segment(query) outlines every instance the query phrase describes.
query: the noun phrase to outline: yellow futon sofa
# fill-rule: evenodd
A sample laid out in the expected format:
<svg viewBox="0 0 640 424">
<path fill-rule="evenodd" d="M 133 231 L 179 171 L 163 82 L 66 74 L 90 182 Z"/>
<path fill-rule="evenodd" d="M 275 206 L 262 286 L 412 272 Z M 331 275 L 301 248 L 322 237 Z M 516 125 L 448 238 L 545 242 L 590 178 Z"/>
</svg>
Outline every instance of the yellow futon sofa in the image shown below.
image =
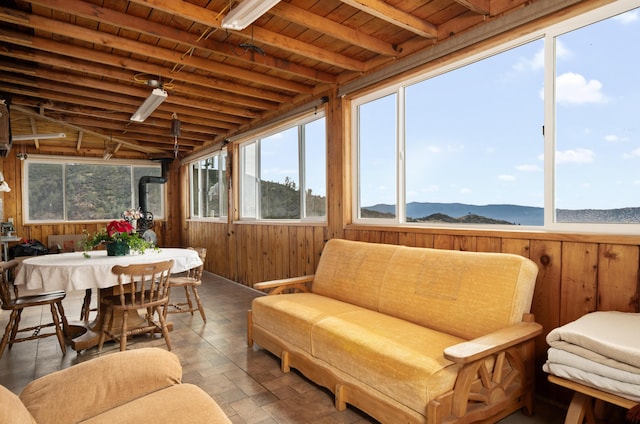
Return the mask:
<svg viewBox="0 0 640 424">
<path fill-rule="evenodd" d="M 295 367 L 313 381 L 331 390 L 335 396 L 335 405 L 340 411 L 350 403 L 383 423 L 444 423 L 493 422 L 521 408 L 531 414 L 533 406 L 534 339 L 543 329 L 529 313 L 538 269 L 534 262 L 519 255 L 431 249 L 333 239 L 325 244 L 315 275 L 258 283 L 254 287 L 272 294 L 254 299 L 248 315 L 248 344 L 255 343 L 279 357 L 284 373 Z"/>
<path fill-rule="evenodd" d="M 42 377 L 30 383 L 22 392 L 19 397 L 0 385 L 0 423 L 23 424 L 47 423 L 56 424 L 87 423 L 95 424 L 132 423 L 140 424 L 153 423 L 230 424 L 231 422 L 218 405 L 209 395 L 195 385 L 181 383 L 182 370 L 178 357 L 173 353 L 157 348 L 144 348 L 111 354 L 87 361 Z"/>
</svg>

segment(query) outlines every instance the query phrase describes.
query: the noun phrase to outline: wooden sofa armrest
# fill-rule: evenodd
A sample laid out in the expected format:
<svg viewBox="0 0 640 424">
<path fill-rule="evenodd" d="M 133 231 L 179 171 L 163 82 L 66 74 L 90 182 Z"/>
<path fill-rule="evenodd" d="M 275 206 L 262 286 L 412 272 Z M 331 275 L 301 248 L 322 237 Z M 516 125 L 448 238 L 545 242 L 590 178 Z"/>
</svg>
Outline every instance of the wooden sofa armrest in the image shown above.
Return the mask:
<svg viewBox="0 0 640 424">
<path fill-rule="evenodd" d="M 439 405 L 448 405 L 447 412 L 443 412 L 455 421 L 464 417 L 466 422 L 480 421 L 494 415 L 496 411 L 506 410 L 509 405 L 523 406 L 530 415 L 533 411 L 533 348 L 534 338 L 542 333 L 542 326 L 533 321 L 533 316 L 526 313 L 524 321 L 506 328 L 498 330 L 484 336 L 446 348 L 444 352 L 445 358 L 461 365 L 453 391 L 443 395 L 441 399 L 431 402 L 430 407 L 435 408 Z"/>
<path fill-rule="evenodd" d="M 535 322 L 521 322 L 515 325 L 501 329 L 484 336 L 446 348 L 444 351 L 445 358 L 457 363 L 469 363 L 487 357 L 531 339 L 542 333 L 543 327 L 539 324 Z"/>
<path fill-rule="evenodd" d="M 309 289 L 306 284 L 312 282 L 314 278 L 314 274 L 302 276 L 256 283 L 253 287 L 255 289 L 265 291 L 270 295 L 280 294 L 286 290 L 290 290 L 302 292 L 309 292 Z"/>
</svg>

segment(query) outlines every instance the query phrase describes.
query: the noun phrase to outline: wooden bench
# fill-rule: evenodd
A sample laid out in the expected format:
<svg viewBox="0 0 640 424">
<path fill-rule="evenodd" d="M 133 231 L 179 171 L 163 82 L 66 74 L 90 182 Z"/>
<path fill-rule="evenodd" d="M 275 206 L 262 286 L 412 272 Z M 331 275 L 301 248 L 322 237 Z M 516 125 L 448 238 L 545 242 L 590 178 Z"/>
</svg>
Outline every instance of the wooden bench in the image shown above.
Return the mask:
<svg viewBox="0 0 640 424">
<path fill-rule="evenodd" d="M 560 386 L 573 390 L 574 394 L 566 415 L 564 424 L 595 424 L 600 421 L 598 410 L 604 407 L 599 403 L 604 402 L 618 406 L 626 409 L 630 409 L 639 403 L 622 397 L 588 386 L 553 375 L 548 376 L 549 381 Z"/>
</svg>

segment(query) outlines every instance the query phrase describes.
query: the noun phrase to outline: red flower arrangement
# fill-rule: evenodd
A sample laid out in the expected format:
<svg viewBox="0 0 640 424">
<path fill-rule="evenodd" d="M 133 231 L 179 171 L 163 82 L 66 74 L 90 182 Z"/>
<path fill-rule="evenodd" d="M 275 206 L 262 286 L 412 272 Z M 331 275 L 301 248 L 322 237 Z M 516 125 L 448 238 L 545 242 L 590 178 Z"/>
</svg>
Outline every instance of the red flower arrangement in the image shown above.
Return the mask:
<svg viewBox="0 0 640 424">
<path fill-rule="evenodd" d="M 114 220 L 109 222 L 106 227 L 92 235 L 87 234 L 86 238 L 83 245 L 86 257 L 89 256 L 87 252 L 93 250 L 102 243 L 123 242 L 129 246 L 130 250 L 142 253 L 147 249 L 153 248 L 157 249 L 153 244 L 142 239 L 136 231 L 131 222 L 123 219 L 121 220 Z"/>
<path fill-rule="evenodd" d="M 129 221 L 125 220 L 114 220 L 109 222 L 106 228 L 107 233 L 109 237 L 113 239 L 112 241 L 127 239 L 129 238 L 123 235 L 125 234 L 129 235 L 135 231 L 133 225 Z"/>
</svg>

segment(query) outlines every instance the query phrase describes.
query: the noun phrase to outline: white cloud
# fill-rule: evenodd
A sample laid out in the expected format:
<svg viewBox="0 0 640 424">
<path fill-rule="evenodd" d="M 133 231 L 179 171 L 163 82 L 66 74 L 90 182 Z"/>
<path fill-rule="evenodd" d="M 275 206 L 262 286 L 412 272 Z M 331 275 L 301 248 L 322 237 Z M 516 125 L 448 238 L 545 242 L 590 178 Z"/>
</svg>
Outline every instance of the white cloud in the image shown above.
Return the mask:
<svg viewBox="0 0 640 424">
<path fill-rule="evenodd" d="M 468 188 L 461 188 L 459 191 L 460 194 L 468 194 L 472 193 L 472 190 Z"/>
<path fill-rule="evenodd" d="M 515 176 L 511 175 L 503 174 L 498 176 L 498 179 L 502 181 L 509 182 L 514 181 L 516 180 Z"/>
<path fill-rule="evenodd" d="M 535 53 L 533 57 L 529 58 L 522 58 L 511 67 L 515 70 L 519 72 L 528 70 L 533 71 L 544 70 L 544 48 L 541 48 Z M 559 59 L 563 59 L 571 57 L 572 53 L 569 49 L 565 47 L 563 43 L 558 40 L 556 43 L 556 57 Z"/>
<path fill-rule="evenodd" d="M 623 158 L 628 159 L 636 158 L 640 157 L 640 148 L 637 148 L 635 149 L 629 153 L 625 153 L 623 154 Z"/>
<path fill-rule="evenodd" d="M 579 74 L 570 72 L 558 76 L 556 80 L 556 100 L 558 103 L 573 104 L 596 103 L 600 103 L 608 101 L 602 91 L 603 84 L 597 80 L 591 80 L 587 81 L 585 77 Z"/>
<path fill-rule="evenodd" d="M 438 153 L 442 152 L 442 149 L 438 146 L 434 145 L 430 145 L 428 146 L 427 147 L 427 151 L 430 153 Z"/>
<path fill-rule="evenodd" d="M 613 134 L 609 134 L 604 137 L 604 140 L 608 142 L 621 142 L 628 141 L 628 138 L 624 137 L 621 137 Z"/>
<path fill-rule="evenodd" d="M 592 163 L 595 157 L 595 153 L 588 149 L 577 148 L 579 149 L 572 149 L 564 151 L 557 151 L 555 156 L 555 160 L 556 164 L 571 163 Z"/>
<path fill-rule="evenodd" d="M 638 10 L 634 10 L 615 16 L 613 19 L 623 24 L 624 25 L 630 24 L 636 22 L 640 18 Z"/>
<path fill-rule="evenodd" d="M 537 165 L 524 164 L 522 165 L 518 165 L 516 166 L 516 170 L 523 172 L 533 172 L 540 171 L 541 167 Z"/>
</svg>

